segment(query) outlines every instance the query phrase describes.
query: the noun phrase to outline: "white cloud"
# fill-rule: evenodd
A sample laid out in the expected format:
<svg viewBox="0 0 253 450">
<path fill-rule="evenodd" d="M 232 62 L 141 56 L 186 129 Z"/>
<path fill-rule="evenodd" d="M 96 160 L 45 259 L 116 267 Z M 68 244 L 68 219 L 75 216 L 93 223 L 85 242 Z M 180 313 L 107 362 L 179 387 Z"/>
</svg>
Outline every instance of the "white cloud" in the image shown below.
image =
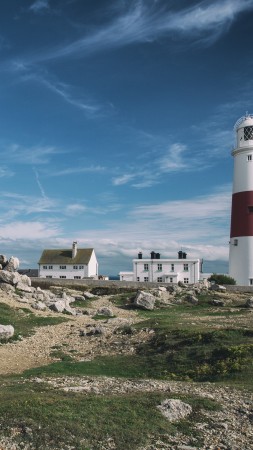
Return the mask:
<svg viewBox="0 0 253 450">
<path fill-rule="evenodd" d="M 1 167 L 0 168 L 0 178 L 10 177 L 14 176 L 14 172 L 7 168 L 3 166 Z"/>
<path fill-rule="evenodd" d="M 113 178 L 112 182 L 115 186 L 127 184 L 127 183 L 135 178 L 135 175 L 133 174 L 126 174 Z"/>
<path fill-rule="evenodd" d="M 33 221 L 19 221 L 15 222 L 11 222 L 5 225 L 0 225 L 0 239 L 22 240 L 25 239 L 28 241 L 38 239 L 43 239 L 48 238 L 55 237 L 59 235 L 60 231 L 57 226 L 51 223 L 44 223 Z M 27 244 L 29 249 L 29 242 L 28 244 Z"/>
<path fill-rule="evenodd" d="M 49 9 L 49 0 L 37 0 L 30 6 L 29 10 L 33 11 L 35 13 L 41 13 L 41 12 Z"/>
<path fill-rule="evenodd" d="M 58 154 L 63 153 L 63 151 L 51 146 L 43 146 L 27 147 L 23 147 L 17 144 L 12 144 L 3 149 L 1 153 L 4 155 L 5 160 L 14 162 L 20 164 L 38 165 L 43 164 L 48 164 L 52 156 Z"/>
<path fill-rule="evenodd" d="M 72 175 L 80 173 L 99 173 L 105 171 L 105 167 L 98 165 L 94 166 L 94 165 L 87 166 L 86 167 L 84 162 L 77 167 L 69 167 L 65 169 L 61 169 L 53 171 L 49 173 L 48 172 L 48 176 L 61 176 Z"/>
<path fill-rule="evenodd" d="M 180 10 L 175 11 L 161 7 L 159 1 L 154 3 L 140 0 L 130 4 L 129 9 L 114 19 L 112 23 L 99 29 L 68 45 L 55 50 L 50 54 L 44 55 L 44 59 L 51 58 L 64 57 L 81 54 L 84 56 L 88 54 L 106 49 L 117 48 L 136 43 L 146 43 L 151 42 L 163 37 L 186 37 L 203 44 L 210 44 L 223 34 L 240 13 L 253 9 L 253 4 L 252 0 L 216 0 L 211 3 L 207 0 L 199 2 L 193 6 Z"/>
</svg>

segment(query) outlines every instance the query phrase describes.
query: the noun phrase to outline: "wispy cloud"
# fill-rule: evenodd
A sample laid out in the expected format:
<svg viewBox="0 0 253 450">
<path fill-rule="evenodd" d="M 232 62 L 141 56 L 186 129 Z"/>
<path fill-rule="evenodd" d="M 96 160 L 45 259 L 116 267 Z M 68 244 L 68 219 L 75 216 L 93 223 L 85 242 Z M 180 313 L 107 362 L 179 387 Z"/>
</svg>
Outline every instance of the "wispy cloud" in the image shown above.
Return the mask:
<svg viewBox="0 0 253 450">
<path fill-rule="evenodd" d="M 83 111 L 87 117 L 92 118 L 101 117 L 109 115 L 115 112 L 113 105 L 109 103 L 105 104 L 100 104 L 93 99 L 92 100 L 88 94 L 84 95 L 83 88 L 81 95 L 77 87 L 57 80 L 55 76 L 50 75 L 48 71 L 40 68 L 32 63 L 33 62 L 20 59 L 16 59 L 9 62 L 6 67 L 11 72 L 16 75 L 18 82 L 27 83 L 35 83 L 43 86 L 57 96 L 70 105 Z"/>
<path fill-rule="evenodd" d="M 159 1 L 153 2 L 139 0 L 134 2 L 108 25 L 105 25 L 66 46 L 62 46 L 42 56 L 42 59 L 86 55 L 99 51 L 107 49 L 118 48 L 136 43 L 145 43 L 152 42 L 160 38 L 170 38 L 171 36 L 181 38 L 189 38 L 193 41 L 207 45 L 212 43 L 223 34 L 236 19 L 239 14 L 247 11 L 253 9 L 253 4 L 252 0 L 216 0 L 211 3 L 207 0 L 196 3 L 195 5 L 184 9 L 173 11 L 170 4 L 166 9 Z"/>
<path fill-rule="evenodd" d="M 12 144 L 0 151 L 4 156 L 5 160 L 14 162 L 20 164 L 38 165 L 45 164 L 49 164 L 51 157 L 58 154 L 63 153 L 63 151 L 51 146 L 44 146 L 24 147 L 18 144 Z"/>
<path fill-rule="evenodd" d="M 126 174 L 113 178 L 112 183 L 113 185 L 117 186 L 126 184 L 130 181 L 132 181 L 135 176 L 134 174 Z"/>
<path fill-rule="evenodd" d="M 8 178 L 14 176 L 14 172 L 11 170 L 3 166 L 1 166 L 0 169 L 0 178 L 4 178 L 6 177 Z"/>
<path fill-rule="evenodd" d="M 28 241 L 38 239 L 42 239 L 49 238 L 54 236 L 58 236 L 60 233 L 60 229 L 54 224 L 48 222 L 42 223 L 44 222 L 32 221 L 14 221 L 16 222 L 11 222 L 5 225 L 0 224 L 0 239 L 10 239 L 15 241 L 25 239 Z"/>
<path fill-rule="evenodd" d="M 43 198 L 46 199 L 47 199 L 47 197 L 45 193 L 44 189 L 40 181 L 38 173 L 35 169 L 33 169 L 35 174 L 35 178 L 40 191 Z"/>
<path fill-rule="evenodd" d="M 52 171 L 47 174 L 49 176 L 65 176 L 78 174 L 83 173 L 100 173 L 105 171 L 106 169 L 105 167 L 98 165 L 92 165 L 86 166 L 84 161 L 83 163 L 76 167 L 69 167 L 65 169 L 61 169 Z"/>
<path fill-rule="evenodd" d="M 28 9 L 37 14 L 38 13 L 45 12 L 45 10 L 49 10 L 49 0 L 36 0 L 36 1 L 32 3 L 32 5 Z"/>
</svg>

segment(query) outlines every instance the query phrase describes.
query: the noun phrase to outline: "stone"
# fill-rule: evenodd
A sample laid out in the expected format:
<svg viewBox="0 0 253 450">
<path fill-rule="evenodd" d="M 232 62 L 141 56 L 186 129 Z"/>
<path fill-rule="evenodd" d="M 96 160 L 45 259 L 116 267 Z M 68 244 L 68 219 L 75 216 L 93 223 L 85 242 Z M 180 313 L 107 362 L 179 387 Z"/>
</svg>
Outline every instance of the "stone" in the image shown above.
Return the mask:
<svg viewBox="0 0 253 450">
<path fill-rule="evenodd" d="M 187 416 L 192 413 L 192 407 L 188 404 L 178 399 L 166 399 L 161 403 L 162 404 L 157 406 L 157 407 L 166 418 L 171 422 L 177 421 L 183 419 Z"/>
<path fill-rule="evenodd" d="M 47 309 L 47 307 L 43 302 L 39 301 L 34 303 L 31 306 L 36 310 L 43 311 Z"/>
<path fill-rule="evenodd" d="M 1 270 L 0 273 L 0 282 L 2 282 L 10 284 L 15 286 L 18 282 L 20 278 L 20 275 L 16 272 L 10 272 L 5 270 Z"/>
<path fill-rule="evenodd" d="M 138 307 L 142 309 L 149 310 L 153 310 L 155 305 L 155 297 L 151 294 L 149 292 L 143 291 L 138 291 L 135 298 L 134 299 L 133 304 Z"/>
<path fill-rule="evenodd" d="M 225 305 L 224 301 L 217 299 L 212 299 L 210 303 L 215 306 L 221 307 Z"/>
<path fill-rule="evenodd" d="M 89 292 L 83 292 L 83 296 L 88 299 L 91 299 L 95 297 L 95 295 Z"/>
<path fill-rule="evenodd" d="M 253 308 L 253 297 L 252 297 L 248 299 L 247 300 L 245 304 L 245 307 L 249 308 Z"/>
<path fill-rule="evenodd" d="M 7 339 L 11 338 L 14 334 L 14 327 L 11 325 L 0 325 L 0 339 Z"/>
<path fill-rule="evenodd" d="M 18 269 L 19 265 L 19 259 L 16 257 L 11 256 L 11 257 L 5 266 L 5 270 L 12 272 L 14 272 Z"/>
<path fill-rule="evenodd" d="M 108 317 L 114 317 L 113 311 L 110 308 L 104 307 L 97 310 L 96 314 L 99 315 L 105 316 Z"/>
<path fill-rule="evenodd" d="M 185 296 L 185 300 L 190 303 L 194 305 L 198 304 L 199 302 L 196 296 L 191 294 L 188 294 Z"/>
<path fill-rule="evenodd" d="M 0 263 L 2 266 L 3 267 L 6 265 L 7 261 L 7 257 L 4 255 L 0 255 Z"/>
<path fill-rule="evenodd" d="M 225 292 L 226 291 L 226 287 L 221 285 L 215 284 L 211 284 L 210 288 L 208 289 L 221 292 Z"/>
<path fill-rule="evenodd" d="M 4 283 L 5 282 L 0 282 L 0 289 L 5 292 L 7 293 L 14 292 L 15 292 L 15 287 L 10 284 Z"/>
<path fill-rule="evenodd" d="M 16 285 L 16 289 L 18 289 L 20 291 L 28 293 L 32 293 L 33 292 L 33 288 L 29 286 L 25 283 L 24 283 L 21 281 L 19 281 Z"/>
</svg>

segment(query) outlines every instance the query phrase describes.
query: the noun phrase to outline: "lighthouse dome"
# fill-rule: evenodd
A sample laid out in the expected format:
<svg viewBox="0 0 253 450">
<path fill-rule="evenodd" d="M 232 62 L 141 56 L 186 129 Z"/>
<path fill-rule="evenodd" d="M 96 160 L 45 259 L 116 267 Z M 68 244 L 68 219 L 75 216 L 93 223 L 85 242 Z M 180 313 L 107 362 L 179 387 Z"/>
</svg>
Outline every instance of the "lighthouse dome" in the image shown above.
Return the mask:
<svg viewBox="0 0 253 450">
<path fill-rule="evenodd" d="M 237 137 L 237 147 L 245 147 L 252 146 L 253 144 L 253 115 L 251 114 L 246 113 L 246 115 L 237 120 L 237 121 L 234 127 Z"/>
</svg>

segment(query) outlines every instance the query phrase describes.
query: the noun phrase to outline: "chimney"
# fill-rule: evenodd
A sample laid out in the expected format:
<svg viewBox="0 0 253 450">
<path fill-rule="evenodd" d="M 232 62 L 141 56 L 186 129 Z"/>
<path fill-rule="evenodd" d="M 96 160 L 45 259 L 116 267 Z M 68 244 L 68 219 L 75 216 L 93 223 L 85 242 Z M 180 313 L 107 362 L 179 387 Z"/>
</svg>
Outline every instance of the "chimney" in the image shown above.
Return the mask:
<svg viewBox="0 0 253 450">
<path fill-rule="evenodd" d="M 151 259 L 155 259 L 156 258 L 156 254 L 153 250 L 151 253 Z"/>
<path fill-rule="evenodd" d="M 73 260 L 76 256 L 77 252 L 77 243 L 78 242 L 74 241 L 72 247 L 72 258 Z"/>
</svg>

